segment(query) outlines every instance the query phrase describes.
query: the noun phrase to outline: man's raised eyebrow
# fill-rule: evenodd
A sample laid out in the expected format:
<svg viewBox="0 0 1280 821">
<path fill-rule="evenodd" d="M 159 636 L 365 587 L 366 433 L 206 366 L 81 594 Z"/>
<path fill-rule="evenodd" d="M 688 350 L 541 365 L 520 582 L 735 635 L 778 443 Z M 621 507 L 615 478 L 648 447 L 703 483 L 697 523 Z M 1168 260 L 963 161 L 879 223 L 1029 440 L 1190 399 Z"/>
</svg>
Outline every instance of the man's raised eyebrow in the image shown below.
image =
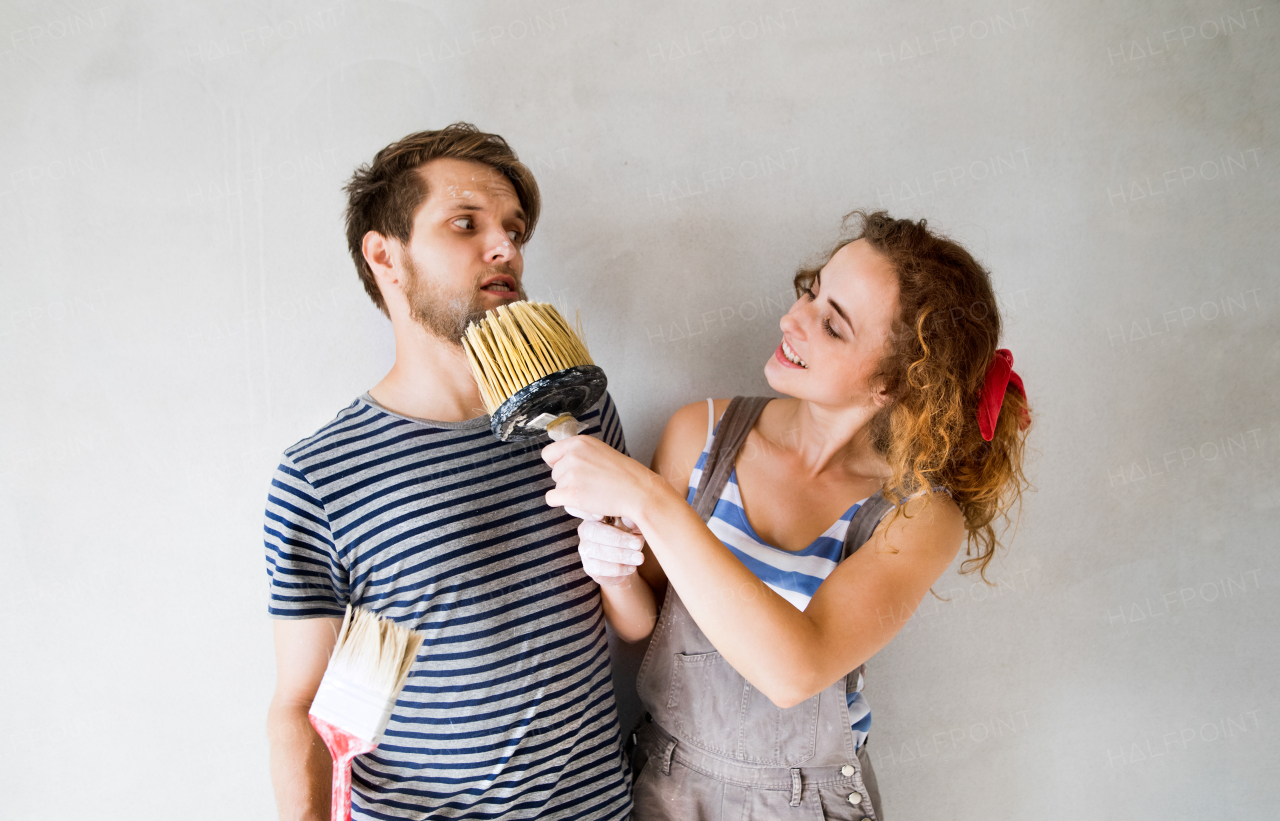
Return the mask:
<svg viewBox="0 0 1280 821">
<path fill-rule="evenodd" d="M 464 199 L 452 199 L 445 204 L 452 210 L 475 211 L 484 211 L 485 207 Z M 518 208 L 514 214 L 514 216 L 524 222 L 527 222 L 527 218 L 523 209 Z"/>
</svg>

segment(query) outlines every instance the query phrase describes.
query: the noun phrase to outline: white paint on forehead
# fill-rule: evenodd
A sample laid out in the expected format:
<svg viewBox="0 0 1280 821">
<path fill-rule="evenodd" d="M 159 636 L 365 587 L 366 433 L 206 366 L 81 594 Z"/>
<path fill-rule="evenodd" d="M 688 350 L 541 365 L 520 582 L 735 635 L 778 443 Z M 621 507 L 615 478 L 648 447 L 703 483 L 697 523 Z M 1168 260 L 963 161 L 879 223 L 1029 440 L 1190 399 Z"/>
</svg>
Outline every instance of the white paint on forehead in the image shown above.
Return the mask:
<svg viewBox="0 0 1280 821">
<path fill-rule="evenodd" d="M 498 200 L 517 197 L 514 185 L 506 175 L 497 170 L 477 168 L 461 168 L 452 164 L 438 171 L 437 183 L 441 185 L 443 194 L 450 199 L 474 201 L 479 198 Z"/>
<path fill-rule="evenodd" d="M 513 196 L 514 192 L 513 186 L 508 183 L 504 185 L 502 181 L 495 181 L 475 187 L 476 191 L 471 187 L 454 183 L 447 184 L 445 190 L 451 197 L 467 199 L 473 199 L 479 194 L 484 194 L 493 197 Z"/>
</svg>

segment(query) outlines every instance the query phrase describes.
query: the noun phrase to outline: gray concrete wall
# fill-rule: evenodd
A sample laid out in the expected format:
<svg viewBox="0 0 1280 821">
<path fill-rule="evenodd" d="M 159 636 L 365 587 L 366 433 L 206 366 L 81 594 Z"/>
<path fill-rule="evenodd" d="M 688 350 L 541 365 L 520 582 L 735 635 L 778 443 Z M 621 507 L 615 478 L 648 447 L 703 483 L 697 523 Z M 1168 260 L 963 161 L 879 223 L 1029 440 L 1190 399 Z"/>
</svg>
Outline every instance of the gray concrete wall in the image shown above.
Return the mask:
<svg viewBox="0 0 1280 821">
<path fill-rule="evenodd" d="M 343 243 L 341 184 L 354 167 L 403 134 L 463 119 L 506 136 L 540 179 L 546 214 L 526 258 L 530 296 L 581 309 L 595 358 L 608 370 L 634 454 L 646 460 L 670 411 L 689 400 L 766 390 L 761 368 L 775 344 L 793 270 L 834 240 L 841 214 L 860 206 L 925 217 L 964 242 L 993 270 L 1013 351 L 1039 416 L 1022 525 L 985 587 L 952 571 L 871 667 L 872 748 L 890 819 L 1274 818 L 1277 800 L 1277 520 L 1277 251 L 1277 91 L 1280 9 L 1274 2 L 774 2 L 701 3 L 322 3 L 5 3 L 0 16 L 0 234 L 5 254 L 0 289 L 0 535 L 3 575 L 6 812 L 14 817 L 267 818 L 273 811 L 262 722 L 274 678 L 260 532 L 266 483 L 280 453 L 380 378 L 393 357 L 389 327 L 361 292 Z M 634 649 L 617 657 L 620 681 L 635 664 Z"/>
</svg>

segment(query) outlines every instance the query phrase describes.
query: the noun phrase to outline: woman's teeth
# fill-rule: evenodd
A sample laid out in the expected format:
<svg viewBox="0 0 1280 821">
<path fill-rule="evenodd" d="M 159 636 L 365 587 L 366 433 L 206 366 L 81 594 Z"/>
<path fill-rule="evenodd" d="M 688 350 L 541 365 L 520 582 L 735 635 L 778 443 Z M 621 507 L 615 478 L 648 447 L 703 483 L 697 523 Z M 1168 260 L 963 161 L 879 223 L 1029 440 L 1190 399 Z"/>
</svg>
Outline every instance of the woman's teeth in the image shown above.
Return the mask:
<svg viewBox="0 0 1280 821">
<path fill-rule="evenodd" d="M 787 343 L 784 339 L 782 345 L 783 352 L 788 361 L 798 365 L 803 368 L 808 368 L 808 366 Z"/>
</svg>

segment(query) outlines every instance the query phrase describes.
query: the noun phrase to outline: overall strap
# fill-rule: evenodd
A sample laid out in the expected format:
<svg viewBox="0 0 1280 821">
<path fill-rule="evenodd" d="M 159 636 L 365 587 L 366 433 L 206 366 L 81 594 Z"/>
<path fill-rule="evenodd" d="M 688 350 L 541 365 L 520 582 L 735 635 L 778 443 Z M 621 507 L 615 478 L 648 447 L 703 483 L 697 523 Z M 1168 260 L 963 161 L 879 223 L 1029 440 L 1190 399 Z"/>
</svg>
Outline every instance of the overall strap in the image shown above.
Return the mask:
<svg viewBox="0 0 1280 821">
<path fill-rule="evenodd" d="M 854 514 L 848 527 L 842 549 L 841 561 L 847 558 L 869 539 L 884 516 L 894 508 L 893 503 L 885 499 L 883 493 L 879 491 L 864 502 Z"/>
<path fill-rule="evenodd" d="M 770 401 L 770 397 L 748 397 L 736 396 L 731 401 L 720 421 L 720 425 L 708 454 L 698 486 L 691 504 L 705 522 L 711 518 L 722 491 L 734 469 L 737 454 L 766 404 Z"/>
<path fill-rule="evenodd" d="M 734 469 L 737 455 L 760 414 L 769 401 L 770 397 L 749 397 L 735 396 L 722 416 L 691 504 L 704 521 L 708 521 L 713 513 L 722 491 Z M 855 513 L 848 527 L 842 550 L 841 560 L 847 558 L 869 539 L 886 513 L 893 509 L 893 503 L 885 499 L 882 492 L 878 492 L 863 503 Z"/>
<path fill-rule="evenodd" d="M 722 491 L 734 469 L 737 454 L 766 404 L 770 401 L 768 397 L 737 397 L 733 398 L 722 417 L 691 504 L 705 522 L 711 518 Z M 637 680 L 637 689 L 662 711 L 665 702 L 653 688 L 652 675 L 647 675 L 658 645 L 666 647 L 672 640 L 669 634 L 673 610 L 686 613 L 673 585 L 669 585 L 657 627 Z M 858 508 L 849 524 L 842 550 L 841 560 L 847 558 L 868 540 L 886 513 L 893 509 L 893 505 L 878 491 Z M 845 695 L 862 690 L 865 665 L 861 665 L 846 675 L 845 680 L 831 685 L 843 689 Z M 693 629 L 709 649 L 709 643 L 691 623 L 687 629 Z"/>
<path fill-rule="evenodd" d="M 867 499 L 854 514 L 847 529 L 842 549 L 840 561 L 845 560 L 862 546 L 869 539 L 884 516 L 894 508 L 893 503 L 885 499 L 881 490 Z M 845 681 L 845 693 L 859 692 L 863 689 L 866 665 L 864 664 L 847 674 Z"/>
</svg>

